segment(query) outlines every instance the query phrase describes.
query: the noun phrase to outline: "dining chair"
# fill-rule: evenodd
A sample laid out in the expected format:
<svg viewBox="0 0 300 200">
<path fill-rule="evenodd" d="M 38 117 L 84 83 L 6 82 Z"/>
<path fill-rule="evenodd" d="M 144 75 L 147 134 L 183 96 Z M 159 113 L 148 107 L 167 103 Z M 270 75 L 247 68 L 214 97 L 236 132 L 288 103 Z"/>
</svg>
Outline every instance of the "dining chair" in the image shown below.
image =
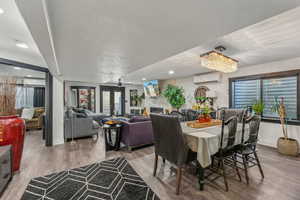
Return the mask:
<svg viewBox="0 0 300 200">
<path fill-rule="evenodd" d="M 185 121 L 184 114 L 178 111 L 172 111 L 171 110 L 170 115 L 177 116 L 178 116 L 180 122 L 181 122 Z"/>
<path fill-rule="evenodd" d="M 197 119 L 199 115 L 200 114 L 196 111 L 191 109 L 188 109 L 187 112 L 187 117 L 188 121 L 192 121 Z"/>
<path fill-rule="evenodd" d="M 256 166 L 258 166 L 262 179 L 264 179 L 264 173 L 258 157 L 256 147 L 258 139 L 259 127 L 260 127 L 261 117 L 257 115 L 254 115 L 244 120 L 243 124 L 242 139 L 241 138 L 242 144 L 237 146 L 236 150 L 236 154 L 235 158 L 238 163 L 237 157 L 238 158 L 242 158 L 242 165 L 245 172 L 245 175 L 247 184 L 249 184 L 248 168 Z M 246 130 L 249 134 L 249 138 L 245 141 L 244 140 Z M 247 130 L 246 126 L 249 126 Z"/>
<path fill-rule="evenodd" d="M 152 123 L 154 138 L 155 154 L 155 158 L 153 176 L 156 176 L 158 157 L 159 155 L 163 160 L 163 161 L 167 160 L 171 163 L 177 165 L 176 190 L 176 194 L 179 195 L 181 181 L 182 171 L 183 168 L 188 162 L 193 160 L 192 153 L 188 146 L 184 137 L 178 116 L 153 114 L 150 114 L 151 119 Z"/>
<path fill-rule="evenodd" d="M 222 108 L 224 109 L 220 109 L 216 112 L 218 112 L 217 117 L 218 115 L 218 119 L 222 120 L 224 119 L 225 121 L 229 119 L 230 117 L 235 116 L 237 117 L 238 123 L 242 123 L 244 118 L 247 114 L 248 110 L 247 109 L 243 109 L 227 108 Z"/>
<path fill-rule="evenodd" d="M 229 158 L 234 161 L 233 163 L 233 167 L 234 167 L 239 178 L 241 181 L 241 178 L 237 164 L 234 159 L 235 151 L 234 151 L 236 146 L 235 142 L 237 129 L 237 124 L 238 120 L 236 116 L 232 116 L 226 120 L 225 121 L 225 116 L 223 112 L 223 115 L 221 133 L 220 143 L 218 152 L 214 155 L 212 157 L 212 163 L 211 170 L 214 173 L 220 174 L 224 179 L 224 183 L 227 191 L 229 190 L 225 165 L 225 161 Z M 218 164 L 216 168 L 214 167 L 214 163 L 215 161 L 219 162 L 216 164 Z M 220 173 L 221 170 L 221 175 Z"/>
</svg>

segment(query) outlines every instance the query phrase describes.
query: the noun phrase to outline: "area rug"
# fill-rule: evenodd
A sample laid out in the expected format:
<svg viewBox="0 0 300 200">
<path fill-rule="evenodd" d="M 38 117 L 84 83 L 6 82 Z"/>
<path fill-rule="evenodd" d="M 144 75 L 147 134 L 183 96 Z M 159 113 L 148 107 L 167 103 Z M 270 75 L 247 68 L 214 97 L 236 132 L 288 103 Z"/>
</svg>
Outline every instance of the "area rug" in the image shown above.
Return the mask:
<svg viewBox="0 0 300 200">
<path fill-rule="evenodd" d="M 139 176 L 126 159 L 121 157 L 122 158 L 118 158 L 97 163 L 74 169 L 64 171 L 32 179 L 28 185 L 21 199 L 26 200 L 100 200 L 159 200 L 158 196 L 153 192 L 140 176 Z"/>
</svg>

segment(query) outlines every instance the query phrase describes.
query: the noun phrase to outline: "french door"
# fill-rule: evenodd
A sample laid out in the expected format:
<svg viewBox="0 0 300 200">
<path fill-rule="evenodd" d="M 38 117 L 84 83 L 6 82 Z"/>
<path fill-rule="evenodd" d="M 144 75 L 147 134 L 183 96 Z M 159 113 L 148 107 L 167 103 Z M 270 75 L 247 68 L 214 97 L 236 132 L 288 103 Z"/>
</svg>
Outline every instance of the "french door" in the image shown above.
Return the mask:
<svg viewBox="0 0 300 200">
<path fill-rule="evenodd" d="M 110 86 L 100 86 L 100 112 L 107 114 L 111 116 L 113 115 L 117 116 L 121 116 L 125 114 L 125 89 L 124 87 Z"/>
</svg>

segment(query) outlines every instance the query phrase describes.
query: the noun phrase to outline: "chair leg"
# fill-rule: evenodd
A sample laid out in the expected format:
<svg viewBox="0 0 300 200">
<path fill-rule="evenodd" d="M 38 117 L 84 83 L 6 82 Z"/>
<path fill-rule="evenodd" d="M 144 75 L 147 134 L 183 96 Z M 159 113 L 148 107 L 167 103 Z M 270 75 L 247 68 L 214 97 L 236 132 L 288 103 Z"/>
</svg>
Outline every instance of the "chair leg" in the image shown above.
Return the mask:
<svg viewBox="0 0 300 200">
<path fill-rule="evenodd" d="M 156 176 L 157 166 L 158 159 L 158 155 L 156 154 L 155 153 L 154 167 L 153 176 Z"/>
<path fill-rule="evenodd" d="M 248 185 L 249 183 L 249 178 L 248 173 L 247 160 L 246 155 L 243 155 L 242 158 L 243 158 L 243 162 L 245 173 L 246 181 Z"/>
<path fill-rule="evenodd" d="M 237 164 L 237 159 L 236 155 L 232 155 L 234 156 L 232 158 L 234 162 L 234 166 L 237 174 L 239 178 L 239 181 L 242 181 L 241 176 L 239 172 L 239 170 Z"/>
<path fill-rule="evenodd" d="M 226 191 L 230 190 L 229 189 L 226 174 L 224 162 L 224 158 L 223 157 L 221 161 L 222 173 L 224 180 Z"/>
<path fill-rule="evenodd" d="M 214 166 L 215 158 L 213 155 L 211 158 L 212 165 L 211 163 L 211 167 L 213 170 Z"/>
<path fill-rule="evenodd" d="M 181 180 L 182 172 L 182 167 L 178 167 L 177 170 L 176 185 L 176 195 L 179 195 L 180 191 Z"/>
<path fill-rule="evenodd" d="M 264 173 L 261 166 L 260 162 L 257 155 L 256 151 L 253 152 L 258 166 L 260 172 L 262 177 L 263 180 L 264 178 Z"/>
</svg>

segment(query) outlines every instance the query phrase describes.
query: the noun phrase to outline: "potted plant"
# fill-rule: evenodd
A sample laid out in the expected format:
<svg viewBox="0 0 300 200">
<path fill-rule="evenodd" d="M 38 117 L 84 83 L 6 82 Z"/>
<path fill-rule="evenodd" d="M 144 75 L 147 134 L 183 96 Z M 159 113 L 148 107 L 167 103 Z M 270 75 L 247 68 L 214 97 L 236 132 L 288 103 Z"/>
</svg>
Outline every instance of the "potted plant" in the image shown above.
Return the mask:
<svg viewBox="0 0 300 200">
<path fill-rule="evenodd" d="M 176 86 L 172 85 L 169 84 L 165 90 L 164 89 L 163 95 L 167 100 L 172 107 L 178 111 L 185 103 L 184 91 L 183 88 L 180 88 Z"/>
<path fill-rule="evenodd" d="M 272 107 L 272 111 L 278 113 L 279 116 L 283 134 L 284 137 L 280 137 L 277 142 L 277 147 L 279 152 L 285 155 L 296 156 L 298 156 L 299 150 L 299 145 L 297 140 L 293 139 L 288 137 L 287 126 L 287 116 L 285 107 L 284 103 L 284 99 L 282 96 L 280 100 L 278 100 L 278 97 L 274 97 L 274 104 Z"/>
<path fill-rule="evenodd" d="M 254 114 L 261 115 L 262 115 L 262 113 L 265 107 L 265 104 L 260 100 L 256 100 L 252 106 L 252 110 L 256 113 Z"/>
</svg>

